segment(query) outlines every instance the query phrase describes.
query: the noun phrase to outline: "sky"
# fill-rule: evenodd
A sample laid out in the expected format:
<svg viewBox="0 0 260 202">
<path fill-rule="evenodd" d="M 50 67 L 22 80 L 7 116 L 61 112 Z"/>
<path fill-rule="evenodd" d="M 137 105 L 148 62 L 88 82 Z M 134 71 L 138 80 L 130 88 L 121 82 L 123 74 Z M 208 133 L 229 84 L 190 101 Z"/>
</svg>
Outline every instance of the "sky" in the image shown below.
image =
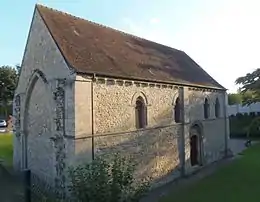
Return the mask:
<svg viewBox="0 0 260 202">
<path fill-rule="evenodd" d="M 126 32 L 184 51 L 189 55 L 205 70 L 216 80 L 231 92 L 235 92 L 239 88 L 235 84 L 235 79 L 260 67 L 260 61 L 257 56 L 260 54 L 260 0 L 146 0 L 37 0 L 11 0 L 1 0 L 0 9 L 0 23 L 1 27 L 0 38 L 0 66 L 21 64 L 27 38 L 35 4 L 37 3 L 63 11 Z"/>
</svg>

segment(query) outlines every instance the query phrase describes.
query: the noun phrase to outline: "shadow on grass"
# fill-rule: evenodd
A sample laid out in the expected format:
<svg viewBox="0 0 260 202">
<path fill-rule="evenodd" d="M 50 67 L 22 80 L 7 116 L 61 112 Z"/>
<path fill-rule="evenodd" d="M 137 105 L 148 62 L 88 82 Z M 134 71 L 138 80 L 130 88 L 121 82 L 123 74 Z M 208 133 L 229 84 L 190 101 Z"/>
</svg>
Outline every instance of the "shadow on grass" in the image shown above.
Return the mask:
<svg viewBox="0 0 260 202">
<path fill-rule="evenodd" d="M 209 201 L 214 202 L 220 201 L 239 202 L 246 201 L 255 202 L 259 201 L 260 177 L 259 173 L 260 167 L 259 155 L 260 151 L 260 144 L 256 144 L 243 152 L 243 156 L 234 160 L 228 164 L 220 168 L 213 174 L 202 179 L 192 184 L 187 185 L 187 186 L 177 190 L 172 190 L 172 192 L 165 197 L 160 200 L 162 202 L 176 202 L 180 201 L 185 202 L 203 202 Z"/>
</svg>

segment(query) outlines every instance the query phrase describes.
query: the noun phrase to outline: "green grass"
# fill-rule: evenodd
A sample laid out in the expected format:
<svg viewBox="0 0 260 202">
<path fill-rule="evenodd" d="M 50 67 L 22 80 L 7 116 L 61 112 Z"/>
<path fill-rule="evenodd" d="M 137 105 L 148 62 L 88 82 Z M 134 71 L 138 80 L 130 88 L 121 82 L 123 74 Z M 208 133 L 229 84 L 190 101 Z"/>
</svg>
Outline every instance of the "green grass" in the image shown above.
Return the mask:
<svg viewBox="0 0 260 202">
<path fill-rule="evenodd" d="M 0 159 L 3 160 L 5 165 L 8 166 L 12 166 L 13 149 L 12 136 L 11 134 L 6 134 L 6 133 L 4 134 L 0 134 Z"/>
<path fill-rule="evenodd" d="M 235 160 L 230 164 L 222 168 L 212 175 L 207 177 L 200 181 L 189 186 L 173 192 L 161 200 L 161 202 L 217 202 L 221 201 L 232 202 L 260 202 L 260 161 L 259 157 L 260 153 L 260 144 L 257 144 L 245 151 L 243 157 Z"/>
</svg>

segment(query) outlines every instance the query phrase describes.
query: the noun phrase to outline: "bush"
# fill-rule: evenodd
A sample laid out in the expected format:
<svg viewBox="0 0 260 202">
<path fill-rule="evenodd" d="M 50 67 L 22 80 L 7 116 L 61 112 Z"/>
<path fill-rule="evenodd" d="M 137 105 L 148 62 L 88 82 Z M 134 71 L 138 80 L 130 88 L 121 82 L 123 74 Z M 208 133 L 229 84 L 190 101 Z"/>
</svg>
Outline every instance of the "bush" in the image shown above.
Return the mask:
<svg viewBox="0 0 260 202">
<path fill-rule="evenodd" d="M 2 118 L 7 119 L 8 117 L 8 115 L 12 114 L 12 105 L 9 105 L 5 107 L 0 105 L 0 118 Z"/>
<path fill-rule="evenodd" d="M 243 118 L 244 115 L 241 113 L 237 113 L 236 116 L 238 118 Z"/>
<path fill-rule="evenodd" d="M 149 188 L 149 184 L 147 180 L 139 182 L 134 182 L 134 174 L 135 166 L 130 159 L 123 158 L 116 154 L 112 159 L 111 163 L 103 158 L 98 158 L 94 160 L 90 163 L 73 168 L 69 169 L 69 176 L 71 183 L 69 186 L 69 190 L 72 196 L 76 201 L 93 202 L 131 202 L 138 201 L 147 192 Z"/>
<path fill-rule="evenodd" d="M 252 117 L 256 117 L 256 116 L 255 112 L 250 112 L 250 116 Z"/>
</svg>

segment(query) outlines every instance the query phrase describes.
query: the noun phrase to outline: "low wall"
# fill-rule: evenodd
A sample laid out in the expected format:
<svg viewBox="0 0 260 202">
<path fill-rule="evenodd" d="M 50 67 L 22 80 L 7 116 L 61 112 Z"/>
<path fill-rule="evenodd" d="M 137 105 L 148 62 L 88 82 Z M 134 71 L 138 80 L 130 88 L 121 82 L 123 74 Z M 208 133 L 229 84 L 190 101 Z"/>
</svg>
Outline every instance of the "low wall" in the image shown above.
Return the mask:
<svg viewBox="0 0 260 202">
<path fill-rule="evenodd" d="M 242 113 L 243 114 L 247 113 L 248 114 L 253 112 L 254 113 L 259 113 L 260 111 L 260 103 L 258 102 L 259 103 L 255 103 L 248 106 L 242 106 L 241 104 L 233 105 L 228 105 L 227 109 L 228 113 L 228 116 L 235 115 L 238 113 Z"/>
</svg>

